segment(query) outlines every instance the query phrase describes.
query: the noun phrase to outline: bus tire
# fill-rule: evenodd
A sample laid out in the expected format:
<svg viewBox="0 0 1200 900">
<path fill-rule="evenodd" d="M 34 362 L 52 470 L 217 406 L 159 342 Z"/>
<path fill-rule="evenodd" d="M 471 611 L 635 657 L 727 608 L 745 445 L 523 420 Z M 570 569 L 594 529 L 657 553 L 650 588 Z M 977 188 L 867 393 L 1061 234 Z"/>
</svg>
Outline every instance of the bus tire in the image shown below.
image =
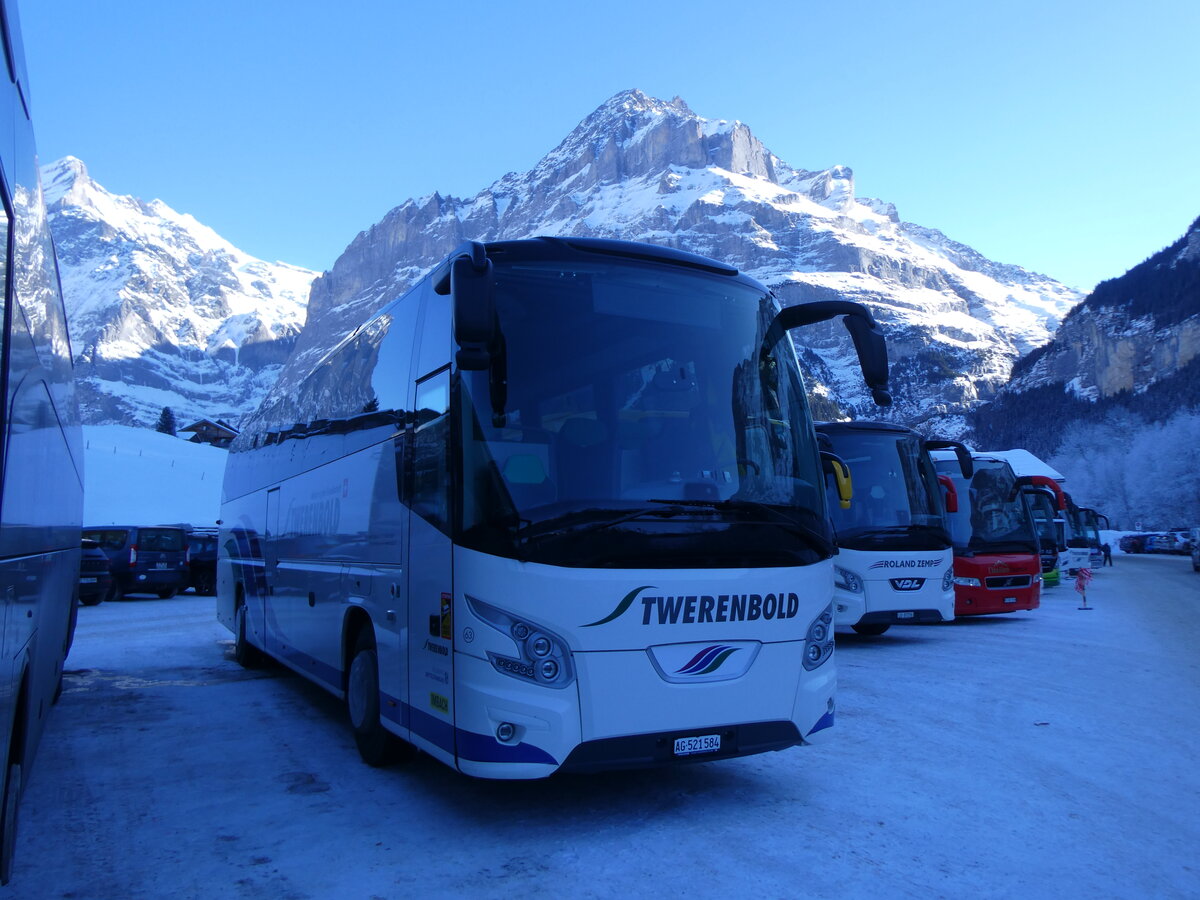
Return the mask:
<svg viewBox="0 0 1200 900">
<path fill-rule="evenodd" d="M 243 603 L 238 606 L 236 614 L 237 623 L 234 652 L 235 661 L 245 669 L 258 669 L 264 662 L 264 654 L 249 642 L 246 636 L 246 607 Z"/>
<path fill-rule="evenodd" d="M 3 798 L 3 805 L 0 811 L 0 840 L 0 885 L 7 885 L 11 877 L 15 848 L 22 775 L 22 768 L 19 763 L 11 762 L 8 766 Z"/>
<path fill-rule="evenodd" d="M 380 719 L 378 664 L 375 643 L 367 628 L 362 628 L 356 638 L 347 677 L 346 699 L 347 709 L 357 748 L 364 762 L 373 767 L 387 766 L 399 757 L 398 740 L 382 726 Z"/>
<path fill-rule="evenodd" d="M 875 636 L 882 635 L 890 628 L 890 624 L 866 624 L 864 625 L 856 625 L 852 626 L 853 630 L 859 635 Z"/>
</svg>

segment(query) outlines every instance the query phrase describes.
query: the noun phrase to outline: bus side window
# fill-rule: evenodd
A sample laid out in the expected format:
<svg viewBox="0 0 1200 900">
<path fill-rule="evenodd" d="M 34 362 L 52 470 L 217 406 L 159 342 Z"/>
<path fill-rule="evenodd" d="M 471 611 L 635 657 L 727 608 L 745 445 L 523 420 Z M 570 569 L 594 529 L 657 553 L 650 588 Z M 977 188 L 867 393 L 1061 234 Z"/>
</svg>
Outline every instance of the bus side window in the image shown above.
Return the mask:
<svg viewBox="0 0 1200 900">
<path fill-rule="evenodd" d="M 415 423 L 412 444 L 412 489 L 408 499 L 412 510 L 444 532 L 449 532 L 449 452 L 450 418 L 448 413 L 450 374 L 447 368 L 417 384 Z"/>
</svg>

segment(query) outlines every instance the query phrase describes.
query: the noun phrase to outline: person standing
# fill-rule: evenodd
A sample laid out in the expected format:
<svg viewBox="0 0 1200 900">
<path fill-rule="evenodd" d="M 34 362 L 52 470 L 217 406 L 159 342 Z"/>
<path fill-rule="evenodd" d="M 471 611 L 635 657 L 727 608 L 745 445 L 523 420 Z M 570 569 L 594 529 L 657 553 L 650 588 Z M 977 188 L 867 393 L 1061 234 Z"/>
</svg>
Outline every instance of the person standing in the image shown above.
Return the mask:
<svg viewBox="0 0 1200 900">
<path fill-rule="evenodd" d="M 1111 548 L 1110 544 L 1106 542 L 1101 547 L 1103 555 L 1103 566 L 1111 566 L 1113 565 L 1112 561 Z"/>
</svg>

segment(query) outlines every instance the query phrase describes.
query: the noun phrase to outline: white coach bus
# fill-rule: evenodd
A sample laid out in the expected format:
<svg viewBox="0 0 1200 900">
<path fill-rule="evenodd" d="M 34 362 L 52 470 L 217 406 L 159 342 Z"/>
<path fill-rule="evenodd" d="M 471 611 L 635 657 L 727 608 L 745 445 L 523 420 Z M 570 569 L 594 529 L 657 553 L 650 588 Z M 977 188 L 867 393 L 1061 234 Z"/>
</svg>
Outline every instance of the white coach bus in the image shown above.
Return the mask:
<svg viewBox="0 0 1200 900">
<path fill-rule="evenodd" d="M 970 451 L 958 441 L 927 440 L 910 428 L 885 422 L 847 421 L 818 424 L 818 438 L 851 469 L 855 488 L 855 502 L 845 510 L 831 495 L 830 508 L 839 552 L 835 567 L 835 626 L 865 635 L 881 635 L 893 625 L 915 625 L 954 620 L 953 545 L 945 513 L 957 511 L 957 495 L 952 480 L 935 472 L 930 453 L 935 450 L 954 450 L 964 479 L 974 474 Z"/>
<path fill-rule="evenodd" d="M 472 776 L 508 778 L 738 756 L 815 742 L 833 722 L 835 682 L 832 623 L 833 542 L 826 508 L 823 468 L 841 468 L 820 454 L 788 329 L 843 315 L 877 402 L 888 403 L 886 349 L 876 324 L 863 306 L 838 300 L 783 308 L 762 284 L 710 259 L 644 244 L 590 239 L 538 239 L 464 246 L 329 352 L 294 390 L 270 395 L 231 449 L 225 477 L 218 579 L 218 616 L 235 633 L 238 659 L 250 665 L 265 653 L 345 699 L 359 751 L 375 766 L 415 747 Z"/>
</svg>

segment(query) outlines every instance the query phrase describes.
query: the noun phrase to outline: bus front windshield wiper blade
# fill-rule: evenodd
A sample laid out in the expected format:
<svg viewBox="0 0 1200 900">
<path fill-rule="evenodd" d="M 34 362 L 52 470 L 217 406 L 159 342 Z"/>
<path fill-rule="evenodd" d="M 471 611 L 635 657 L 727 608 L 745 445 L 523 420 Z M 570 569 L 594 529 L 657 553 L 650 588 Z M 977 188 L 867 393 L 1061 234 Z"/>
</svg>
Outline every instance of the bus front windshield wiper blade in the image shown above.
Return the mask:
<svg viewBox="0 0 1200 900">
<path fill-rule="evenodd" d="M 806 538 L 810 544 L 827 555 L 836 554 L 836 546 L 831 538 L 797 521 L 776 507 L 766 503 L 738 498 L 732 498 L 724 500 L 701 500 L 697 499 L 679 500 L 649 499 L 651 503 L 669 504 L 674 506 L 707 508 L 716 511 L 734 510 L 764 513 L 771 517 L 765 521 L 753 523 L 745 522 L 741 524 L 766 524 L 779 526 L 792 531 Z"/>
<path fill-rule="evenodd" d="M 611 527 L 643 518 L 669 518 L 695 515 L 698 510 L 670 501 L 673 505 L 664 507 L 641 507 L 633 509 L 594 509 L 582 510 L 536 523 L 525 524 L 514 531 L 514 537 L 523 543 L 543 538 L 582 534 Z"/>
</svg>

